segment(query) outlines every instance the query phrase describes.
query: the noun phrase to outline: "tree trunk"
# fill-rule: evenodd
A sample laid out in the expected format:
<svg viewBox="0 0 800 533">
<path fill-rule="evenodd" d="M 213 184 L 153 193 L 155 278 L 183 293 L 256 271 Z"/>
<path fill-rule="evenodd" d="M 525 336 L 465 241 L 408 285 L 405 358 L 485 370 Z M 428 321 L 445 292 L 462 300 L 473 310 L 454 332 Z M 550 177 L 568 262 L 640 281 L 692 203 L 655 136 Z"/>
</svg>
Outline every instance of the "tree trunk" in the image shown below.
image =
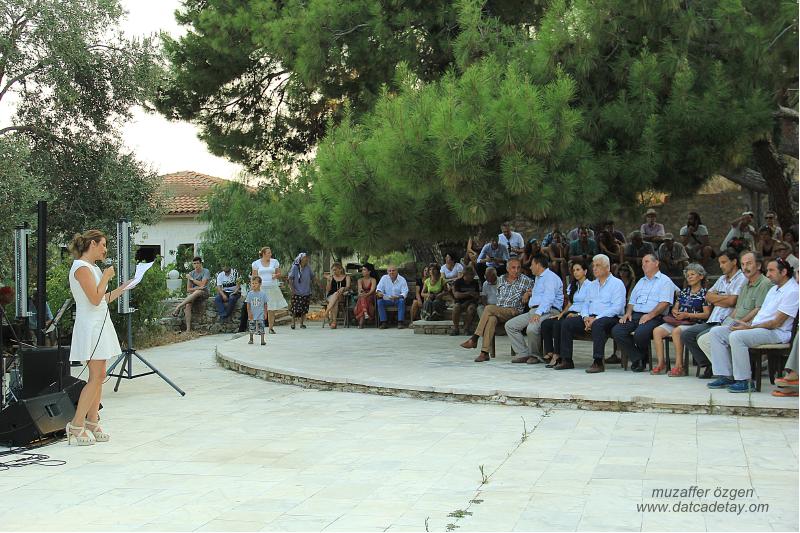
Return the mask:
<svg viewBox="0 0 800 533">
<path fill-rule="evenodd" d="M 409 241 L 409 247 L 414 257 L 415 262 L 419 264 L 426 265 L 433 262 L 437 262 L 437 255 L 440 255 L 437 244 L 433 243 L 420 241 Z"/>
<path fill-rule="evenodd" d="M 779 155 L 774 145 L 770 139 L 762 139 L 753 143 L 753 155 L 769 191 L 770 203 L 774 205 L 778 218 L 782 227 L 787 228 L 796 224 L 797 216 L 792 204 L 792 184 L 786 173 L 786 167 Z"/>
</svg>

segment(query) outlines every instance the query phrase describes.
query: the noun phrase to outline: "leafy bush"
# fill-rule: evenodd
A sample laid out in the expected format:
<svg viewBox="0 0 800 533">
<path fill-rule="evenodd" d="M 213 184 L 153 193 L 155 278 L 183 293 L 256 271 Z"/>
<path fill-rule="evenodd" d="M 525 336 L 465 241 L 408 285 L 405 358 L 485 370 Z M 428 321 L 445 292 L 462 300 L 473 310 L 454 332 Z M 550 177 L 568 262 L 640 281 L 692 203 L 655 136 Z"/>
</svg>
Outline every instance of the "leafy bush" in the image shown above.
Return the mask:
<svg viewBox="0 0 800 533">
<path fill-rule="evenodd" d="M 160 258 L 156 258 L 155 263 L 146 274 L 139 286 L 132 289 L 131 298 L 131 306 L 136 309 L 132 316 L 132 323 L 135 342 L 138 335 L 151 335 L 161 330 L 158 320 L 163 317 L 164 311 L 163 300 L 169 296 L 166 286 L 166 273 L 169 269 L 162 269 L 160 265 Z M 48 301 L 54 312 L 59 308 L 67 298 L 73 298 L 69 286 L 68 274 L 72 264 L 72 259 L 58 260 L 52 263 L 48 271 Z M 125 341 L 127 334 L 127 318 L 117 312 L 118 305 L 116 301 L 110 304 L 111 318 L 120 341 Z M 60 333 L 65 334 L 71 332 L 73 325 L 72 313 L 65 313 L 60 324 Z M 116 277 L 109 285 L 109 290 L 117 286 Z"/>
</svg>

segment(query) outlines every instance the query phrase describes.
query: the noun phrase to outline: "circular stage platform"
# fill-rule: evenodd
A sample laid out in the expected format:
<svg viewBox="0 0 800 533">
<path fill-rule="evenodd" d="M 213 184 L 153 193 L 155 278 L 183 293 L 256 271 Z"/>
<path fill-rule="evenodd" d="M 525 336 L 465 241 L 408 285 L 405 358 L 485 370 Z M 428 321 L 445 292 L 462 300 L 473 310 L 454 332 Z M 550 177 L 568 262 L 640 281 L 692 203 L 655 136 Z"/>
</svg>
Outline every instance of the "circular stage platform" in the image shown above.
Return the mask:
<svg viewBox="0 0 800 533">
<path fill-rule="evenodd" d="M 708 381 L 695 378 L 692 366 L 689 377 L 677 378 L 624 371 L 619 365 L 606 365 L 606 372 L 599 374 L 586 374 L 584 370 L 591 362 L 590 342 L 575 342 L 575 370 L 555 371 L 542 365 L 511 364 L 510 345 L 506 337 L 497 337 L 497 357 L 490 362 L 475 363 L 476 350 L 465 350 L 459 346 L 466 336 L 416 335 L 410 330 L 340 328 L 336 330 L 322 329 L 319 323 L 311 323 L 305 330 L 280 327 L 275 335 L 266 335 L 267 345 L 261 347 L 257 336 L 253 345 L 249 345 L 247 335 L 217 344 L 217 362 L 226 368 L 267 380 L 323 390 L 336 390 L 437 400 L 615 411 L 640 411 L 798 417 L 798 398 L 776 398 L 770 394 L 774 387 L 765 376 L 760 393 L 734 394 L 724 390 L 710 390 L 705 386 Z"/>
</svg>

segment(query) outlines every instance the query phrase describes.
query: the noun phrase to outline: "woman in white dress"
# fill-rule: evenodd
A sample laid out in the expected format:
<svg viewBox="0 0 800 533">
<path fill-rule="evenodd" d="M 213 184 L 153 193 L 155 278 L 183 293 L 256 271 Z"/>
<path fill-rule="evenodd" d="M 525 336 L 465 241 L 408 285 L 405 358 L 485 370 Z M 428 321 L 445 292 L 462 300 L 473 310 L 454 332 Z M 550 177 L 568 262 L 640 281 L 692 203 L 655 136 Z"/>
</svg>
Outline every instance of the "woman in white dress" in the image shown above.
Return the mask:
<svg viewBox="0 0 800 533">
<path fill-rule="evenodd" d="M 288 304 L 283 296 L 278 283 L 281 273 L 279 261 L 273 258 L 271 248 L 265 247 L 260 250 L 260 258 L 253 262 L 251 276 L 260 276 L 262 280 L 262 291 L 266 293 L 268 298 L 268 313 L 269 333 L 274 334 L 277 332 L 273 329 L 276 310 L 288 308 Z"/>
<path fill-rule="evenodd" d="M 105 234 L 98 230 L 89 230 L 82 234 L 75 235 L 69 248 L 75 258 L 69 273 L 69 284 L 76 307 L 76 312 L 71 343 L 70 361 L 88 361 L 89 378 L 80 395 L 74 418 L 66 426 L 68 444 L 87 445 L 110 440 L 109 436 L 99 424 L 99 408 L 103 382 L 106 376 L 106 360 L 121 354 L 121 348 L 108 309 L 108 304 L 116 299 L 124 290 L 124 286 L 106 293 L 108 284 L 115 275 L 113 266 L 101 271 L 95 263 L 105 259 L 107 251 Z"/>
</svg>

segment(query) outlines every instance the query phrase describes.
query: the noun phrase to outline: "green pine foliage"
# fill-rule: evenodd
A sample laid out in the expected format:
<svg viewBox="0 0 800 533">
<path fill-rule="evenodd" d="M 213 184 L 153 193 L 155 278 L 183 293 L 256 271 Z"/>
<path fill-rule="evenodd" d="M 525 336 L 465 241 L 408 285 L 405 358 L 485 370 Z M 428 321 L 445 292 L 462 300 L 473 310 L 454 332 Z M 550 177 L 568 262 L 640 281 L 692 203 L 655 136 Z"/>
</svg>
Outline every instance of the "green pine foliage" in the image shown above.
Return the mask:
<svg viewBox="0 0 800 533">
<path fill-rule="evenodd" d="M 189 34 L 166 45 L 172 68 L 159 105 L 165 113 L 197 122 L 211 149 L 261 172 L 275 161 L 288 167 L 310 160 L 299 174 L 308 185 L 299 204 L 308 232 L 324 246 L 377 254 L 405 248 L 409 243 L 460 240 L 477 229 L 518 215 L 535 219 L 584 218 L 635 208 L 640 193 L 656 189 L 679 197 L 693 193 L 719 170 L 753 164 L 753 144 L 778 135 L 772 114 L 779 106 L 797 106 L 797 2 L 788 0 L 707 0 L 700 2 L 633 0 L 459 0 L 455 1 L 381 0 L 281 2 L 268 0 L 189 0 L 179 15 Z"/>
<path fill-rule="evenodd" d="M 308 199 L 308 187 L 300 174 L 290 180 L 282 173 L 276 170 L 273 180 L 254 190 L 236 181 L 215 187 L 208 198 L 209 208 L 201 217 L 211 224 L 203 237 L 201 252 L 205 266 L 213 273 L 219 272 L 223 266 L 228 265 L 237 270 L 244 279 L 250 273 L 252 261 L 258 259 L 260 249 L 268 245 L 272 250 L 274 258 L 278 259 L 286 273 L 297 253 L 319 249 L 320 245 L 310 234 L 302 218 L 302 210 Z"/>
</svg>

